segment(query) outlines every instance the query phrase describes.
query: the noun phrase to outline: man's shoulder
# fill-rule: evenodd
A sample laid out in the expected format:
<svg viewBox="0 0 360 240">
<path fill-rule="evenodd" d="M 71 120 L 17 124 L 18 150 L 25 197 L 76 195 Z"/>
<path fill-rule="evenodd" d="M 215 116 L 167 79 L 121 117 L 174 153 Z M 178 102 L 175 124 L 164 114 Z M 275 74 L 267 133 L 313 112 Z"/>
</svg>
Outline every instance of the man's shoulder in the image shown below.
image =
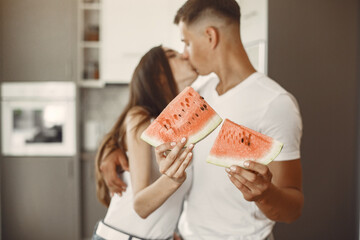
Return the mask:
<svg viewBox="0 0 360 240">
<path fill-rule="evenodd" d="M 263 90 L 261 91 L 266 91 L 270 93 L 272 93 L 276 95 L 287 93 L 287 90 L 283 87 L 277 82 L 268 76 L 264 74 L 260 73 L 257 73 L 257 77 L 255 82 L 257 87 L 258 88 Z"/>
<path fill-rule="evenodd" d="M 275 99 L 282 98 L 287 98 L 292 100 L 296 102 L 296 101 L 295 97 L 276 81 L 262 73 L 257 73 L 255 81 L 254 80 L 252 85 L 247 89 L 248 92 L 256 98 L 260 100 L 262 100 L 268 103 Z"/>
</svg>

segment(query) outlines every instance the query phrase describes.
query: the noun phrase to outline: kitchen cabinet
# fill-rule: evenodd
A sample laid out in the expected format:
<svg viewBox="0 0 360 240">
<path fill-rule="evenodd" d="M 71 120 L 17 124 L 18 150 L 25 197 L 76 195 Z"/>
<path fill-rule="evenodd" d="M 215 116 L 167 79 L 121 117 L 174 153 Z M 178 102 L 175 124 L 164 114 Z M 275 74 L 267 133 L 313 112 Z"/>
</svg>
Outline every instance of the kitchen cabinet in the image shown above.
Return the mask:
<svg viewBox="0 0 360 240">
<path fill-rule="evenodd" d="M 74 79 L 74 69 L 76 53 L 75 43 L 76 41 L 76 1 L 70 0 L 2 0 L 0 12 L 1 32 L 2 39 L 1 44 L 2 70 L 2 81 L 61 81 Z"/>
<path fill-rule="evenodd" d="M 245 45 L 252 42 L 260 40 L 267 41 L 268 37 L 268 0 L 259 0 L 255 1 L 249 0 L 236 0 L 240 6 L 241 16 L 241 34 L 242 40 Z"/>
<path fill-rule="evenodd" d="M 104 85 L 100 69 L 100 61 L 99 56 L 101 49 L 102 44 L 101 39 L 102 39 L 101 35 L 102 31 L 100 24 L 102 17 L 102 1 L 96 0 L 77 0 L 78 2 L 78 64 L 78 71 L 77 76 L 78 82 L 81 87 L 103 87 Z"/>
<path fill-rule="evenodd" d="M 45 240 L 50 239 L 54 240 L 73 239 L 78 239 L 78 230 L 79 226 L 78 222 L 79 216 L 76 202 L 78 201 L 77 197 L 76 176 L 76 166 L 74 158 L 57 158 L 33 157 L 21 158 L 10 157 L 2 159 L 1 166 L 1 197 L 2 207 L 1 211 L 2 219 L 2 239 L 10 239 Z"/>
<path fill-rule="evenodd" d="M 268 27 L 268 0 L 259 0 L 255 1 L 249 0 L 237 0 L 240 6 L 241 14 L 241 36 L 245 49 L 252 64 L 258 72 L 267 73 L 267 57 L 268 35 L 267 29 Z"/>
<path fill-rule="evenodd" d="M 82 227 L 82 239 L 91 239 L 95 224 L 100 220 L 104 218 L 107 210 L 107 208 L 98 201 L 96 194 L 95 174 L 94 169 L 94 165 L 95 153 L 82 153 L 81 167 L 82 173 L 81 179 L 82 199 L 82 213 L 81 217 Z"/>
<path fill-rule="evenodd" d="M 132 74 L 141 57 L 152 47 L 162 44 L 165 46 L 181 50 L 182 44 L 180 40 L 180 33 L 176 25 L 172 23 L 177 10 L 185 1 L 183 0 L 179 1 L 159 0 L 155 1 L 141 0 L 124 1 L 112 0 L 103 0 L 102 7 L 102 19 L 101 23 L 102 49 L 100 55 L 102 79 L 107 83 L 128 83 L 131 79 Z"/>
</svg>

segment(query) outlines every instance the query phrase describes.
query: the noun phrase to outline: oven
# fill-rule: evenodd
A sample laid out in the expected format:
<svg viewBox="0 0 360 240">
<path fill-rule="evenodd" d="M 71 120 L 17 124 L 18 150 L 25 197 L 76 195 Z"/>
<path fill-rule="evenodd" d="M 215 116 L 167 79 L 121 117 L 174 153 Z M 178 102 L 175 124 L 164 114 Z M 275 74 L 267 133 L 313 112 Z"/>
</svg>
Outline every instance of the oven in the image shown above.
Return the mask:
<svg viewBox="0 0 360 240">
<path fill-rule="evenodd" d="M 75 108 L 76 88 L 74 83 L 70 82 L 6 82 L 1 85 L 1 112 L 2 128 L 1 135 L 3 156 L 73 156 L 76 152 L 76 139 L 75 126 L 76 119 Z"/>
</svg>

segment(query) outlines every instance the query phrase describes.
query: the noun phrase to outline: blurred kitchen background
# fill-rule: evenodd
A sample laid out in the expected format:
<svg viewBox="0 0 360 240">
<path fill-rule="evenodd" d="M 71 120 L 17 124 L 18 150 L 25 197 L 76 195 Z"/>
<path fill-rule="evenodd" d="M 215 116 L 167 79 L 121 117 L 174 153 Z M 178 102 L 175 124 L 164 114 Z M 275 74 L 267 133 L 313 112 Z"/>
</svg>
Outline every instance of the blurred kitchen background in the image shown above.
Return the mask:
<svg viewBox="0 0 360 240">
<path fill-rule="evenodd" d="M 184 1 L 177 0 L 0 0 L 0 60 L 1 104 L 0 213 L 0 240 L 29 239 L 90 239 L 95 222 L 103 217 L 106 210 L 97 200 L 95 193 L 94 156 L 101 137 L 109 130 L 126 103 L 128 96 L 128 84 L 133 70 L 141 55 L 153 46 L 161 44 L 182 51 L 178 28 L 171 23 L 176 11 Z M 302 147 L 303 180 L 305 203 L 302 217 L 293 224 L 276 224 L 274 237 L 278 240 L 320 240 L 359 239 L 360 135 L 360 52 L 359 48 L 360 18 L 360 4 L 358 0 L 315 0 L 311 1 L 267 0 L 239 0 L 242 13 L 241 24 L 242 38 L 252 62 L 259 71 L 266 73 L 295 95 L 299 102 L 303 118 L 304 128 Z"/>
</svg>

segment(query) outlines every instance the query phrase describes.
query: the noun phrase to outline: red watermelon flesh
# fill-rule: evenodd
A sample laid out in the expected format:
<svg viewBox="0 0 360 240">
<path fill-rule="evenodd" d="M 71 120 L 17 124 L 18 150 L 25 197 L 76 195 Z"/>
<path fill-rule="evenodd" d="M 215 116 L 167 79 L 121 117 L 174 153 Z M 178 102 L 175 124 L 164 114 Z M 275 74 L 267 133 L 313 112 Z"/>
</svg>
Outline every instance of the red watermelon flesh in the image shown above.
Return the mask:
<svg viewBox="0 0 360 240">
<path fill-rule="evenodd" d="M 177 142 L 181 140 L 181 138 L 186 137 L 187 141 L 186 145 L 200 141 L 215 129 L 222 121 L 222 119 L 200 95 L 191 87 L 187 87 L 171 101 L 168 105 L 141 135 L 142 139 L 155 147 L 166 142 Z"/>
<path fill-rule="evenodd" d="M 282 149 L 283 144 L 276 140 L 270 137 L 243 126 L 237 124 L 227 119 L 226 118 L 207 159 L 207 162 L 224 167 L 229 167 L 232 165 L 238 165 L 242 167 L 245 160 L 250 160 L 261 163 L 266 165 L 276 158 Z"/>
</svg>

